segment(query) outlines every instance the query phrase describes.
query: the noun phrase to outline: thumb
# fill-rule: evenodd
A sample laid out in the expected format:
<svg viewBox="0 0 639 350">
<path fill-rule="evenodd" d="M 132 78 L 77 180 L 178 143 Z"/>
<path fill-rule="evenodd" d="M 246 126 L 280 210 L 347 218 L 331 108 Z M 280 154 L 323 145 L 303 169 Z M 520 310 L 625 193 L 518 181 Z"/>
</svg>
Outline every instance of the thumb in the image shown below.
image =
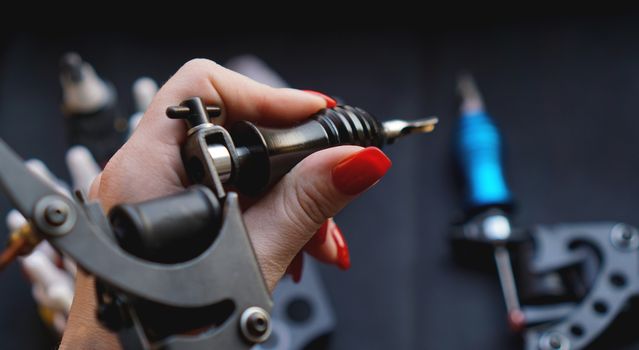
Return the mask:
<svg viewBox="0 0 639 350">
<path fill-rule="evenodd" d="M 293 258 L 327 219 L 332 217 L 358 195 L 379 181 L 391 166 L 390 160 L 376 147 L 363 148 L 356 146 L 341 146 L 317 152 L 307 157 L 282 178 L 269 193 L 245 212 L 244 217 L 257 257 L 268 286 L 272 289 L 283 274 Z"/>
</svg>

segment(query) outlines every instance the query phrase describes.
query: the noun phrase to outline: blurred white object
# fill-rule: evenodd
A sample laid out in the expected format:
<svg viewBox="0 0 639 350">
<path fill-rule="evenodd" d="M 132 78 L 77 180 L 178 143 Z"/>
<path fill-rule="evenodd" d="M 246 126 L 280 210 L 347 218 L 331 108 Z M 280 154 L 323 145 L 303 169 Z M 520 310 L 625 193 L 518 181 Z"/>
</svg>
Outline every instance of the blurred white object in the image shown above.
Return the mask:
<svg viewBox="0 0 639 350">
<path fill-rule="evenodd" d="M 76 278 L 75 277 L 77 273 L 77 265 L 72 259 L 65 255 L 62 257 L 63 261 L 63 266 L 66 271 L 70 274 L 72 278 Z"/>
<path fill-rule="evenodd" d="M 17 230 L 25 224 L 27 223 L 27 221 L 21 213 L 15 209 L 11 209 L 7 215 L 6 220 L 6 224 L 10 232 L 16 231 Z"/>
<path fill-rule="evenodd" d="M 37 251 L 43 254 L 49 258 L 50 260 L 55 262 L 56 260 L 60 259 L 60 254 L 52 247 L 48 241 L 43 240 L 42 242 L 37 245 L 34 249 L 34 251 Z"/>
<path fill-rule="evenodd" d="M 77 145 L 79 146 L 74 146 L 69 149 L 66 154 L 66 164 L 71 175 L 73 188 L 81 190 L 86 194 L 88 194 L 90 189 L 91 184 L 95 178 L 100 172 L 101 170 L 88 148 Z"/>
<path fill-rule="evenodd" d="M 133 92 L 133 95 L 136 107 L 136 112 L 129 118 L 129 138 L 137 127 L 142 117 L 158 90 L 158 85 L 154 80 L 148 77 L 139 77 L 134 83 L 132 88 Z"/>
<path fill-rule="evenodd" d="M 151 102 L 158 90 L 158 86 L 156 82 L 151 78 L 147 77 L 140 77 L 134 82 L 132 87 L 134 100 L 136 105 L 137 112 L 144 112 Z"/>
<path fill-rule="evenodd" d="M 34 295 L 39 304 L 46 306 L 54 310 L 63 312 L 68 315 L 73 300 L 74 292 L 74 282 L 70 275 L 65 271 L 59 268 L 41 251 L 36 250 L 29 255 L 21 259 L 23 268 L 33 283 Z"/>
<path fill-rule="evenodd" d="M 283 78 L 272 69 L 262 60 L 256 56 L 248 54 L 235 57 L 230 60 L 226 63 L 226 67 L 259 82 L 273 87 L 280 88 L 289 86 Z"/>
<path fill-rule="evenodd" d="M 68 185 L 64 182 L 55 176 L 41 160 L 37 159 L 30 159 L 25 162 L 26 167 L 30 170 L 37 176 L 46 183 L 54 187 L 56 191 L 70 198 L 70 191 Z"/>
<path fill-rule="evenodd" d="M 91 65 L 83 61 L 81 57 L 76 53 L 67 53 L 62 57 L 61 68 L 60 81 L 63 88 L 63 102 L 64 108 L 69 114 L 78 113 L 93 113 L 109 103 L 114 97 L 114 93 L 110 87 L 98 76 Z"/>
<path fill-rule="evenodd" d="M 129 122 L 129 132 L 127 138 L 130 138 L 133 133 L 139 124 L 143 116 L 144 112 L 136 112 L 130 117 Z"/>
<path fill-rule="evenodd" d="M 63 334 L 66 327 L 67 321 L 67 316 L 64 314 L 60 312 L 55 312 L 57 313 L 54 313 L 53 323 L 53 327 L 55 331 L 59 334 Z"/>
</svg>

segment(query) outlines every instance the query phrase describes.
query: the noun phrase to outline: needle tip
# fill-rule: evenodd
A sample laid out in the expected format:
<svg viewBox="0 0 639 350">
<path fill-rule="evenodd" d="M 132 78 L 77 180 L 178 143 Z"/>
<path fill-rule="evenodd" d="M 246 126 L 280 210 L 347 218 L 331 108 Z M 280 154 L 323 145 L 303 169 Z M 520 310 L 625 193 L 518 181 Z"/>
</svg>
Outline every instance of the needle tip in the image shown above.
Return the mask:
<svg viewBox="0 0 639 350">
<path fill-rule="evenodd" d="M 428 133 L 433 131 L 438 121 L 437 116 L 428 118 L 410 121 L 402 120 L 394 120 L 383 122 L 383 131 L 388 143 L 392 143 L 397 138 L 411 134 L 420 133 Z"/>
</svg>

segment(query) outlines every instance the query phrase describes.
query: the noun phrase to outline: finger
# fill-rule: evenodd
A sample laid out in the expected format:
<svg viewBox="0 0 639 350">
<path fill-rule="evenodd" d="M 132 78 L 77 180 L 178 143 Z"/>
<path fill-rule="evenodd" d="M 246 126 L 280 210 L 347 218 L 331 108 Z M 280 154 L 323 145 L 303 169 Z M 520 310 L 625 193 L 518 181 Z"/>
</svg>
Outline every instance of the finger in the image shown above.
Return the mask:
<svg viewBox="0 0 639 350">
<path fill-rule="evenodd" d="M 293 258 L 327 219 L 333 216 L 360 193 L 376 183 L 386 172 L 391 165 L 390 161 L 378 148 L 370 147 L 365 149 L 355 146 L 341 146 L 317 152 L 306 158 L 294 168 L 261 200 L 246 211 L 244 216 L 247 228 L 268 286 L 272 288 L 281 277 Z M 344 240 L 332 235 L 336 245 L 345 246 Z"/>
<path fill-rule="evenodd" d="M 156 196 L 169 194 L 180 189 L 176 184 L 188 184 L 188 180 L 181 161 L 179 145 L 183 143 L 186 137 L 185 123 L 179 120 L 173 120 L 166 117 L 166 108 L 194 96 L 202 97 L 205 103 L 222 106 L 223 115 L 220 119 L 228 117 L 232 120 L 246 119 L 256 121 L 270 121 L 274 120 L 291 121 L 305 118 L 327 105 L 325 99 L 316 95 L 292 89 L 277 89 L 261 84 L 222 67 L 209 60 L 197 59 L 188 62 L 165 84 L 155 96 L 141 121 L 139 126 L 125 145 L 110 161 L 133 170 L 131 176 L 140 190 L 133 193 L 118 191 L 122 186 L 109 176 L 100 193 L 112 198 L 103 198 L 103 205 L 107 207 L 122 200 L 137 201 L 149 199 L 144 193 L 151 193 Z M 150 174 L 158 181 L 138 180 L 149 176 L 147 169 L 156 169 L 157 174 Z M 166 184 L 164 187 L 150 186 L 159 182 Z M 161 188 L 165 189 L 161 194 L 153 188 Z M 157 164 L 165 164 L 161 169 L 157 169 Z"/>
<path fill-rule="evenodd" d="M 160 90 L 156 95 L 140 123 L 142 127 L 133 136 L 140 134 L 152 135 L 172 144 L 179 143 L 185 138 L 184 122 L 168 119 L 165 114 L 166 107 L 179 104 L 183 100 L 196 96 L 201 97 L 205 103 L 219 105 L 222 109 L 222 115 L 214 121 L 219 124 L 226 119 L 230 122 L 241 120 L 246 120 L 270 123 L 288 123 L 306 118 L 321 109 L 327 106 L 326 99 L 316 94 L 288 88 L 274 88 L 257 82 L 221 66 L 212 61 L 204 59 L 195 59 L 186 63 Z"/>
<path fill-rule="evenodd" d="M 99 166 L 89 149 L 84 146 L 78 145 L 69 148 L 65 156 L 65 160 L 72 180 L 72 189 L 76 190 L 77 189 L 81 190 L 85 193 L 89 192 L 92 183 L 95 178 L 101 171 Z"/>
<path fill-rule="evenodd" d="M 304 253 L 305 252 L 301 251 L 296 255 L 287 269 L 287 273 L 290 274 L 294 282 L 297 283 L 301 280 L 304 263 Z"/>
<path fill-rule="evenodd" d="M 308 252 L 312 256 L 322 262 L 329 264 L 333 264 L 344 270 L 350 268 L 350 254 L 343 234 L 341 230 L 331 217 L 325 221 L 325 222 L 304 247 L 304 251 Z"/>
<path fill-rule="evenodd" d="M 348 269 L 350 266 L 350 259 L 348 251 L 345 244 L 338 245 L 337 242 L 345 242 L 342 234 L 332 218 L 328 218 L 320 228 L 307 243 L 301 251 L 296 255 L 287 269 L 286 273 L 290 275 L 295 283 L 299 282 L 302 277 L 304 254 L 305 251 L 320 261 L 329 264 L 334 264 L 343 269 Z"/>
</svg>

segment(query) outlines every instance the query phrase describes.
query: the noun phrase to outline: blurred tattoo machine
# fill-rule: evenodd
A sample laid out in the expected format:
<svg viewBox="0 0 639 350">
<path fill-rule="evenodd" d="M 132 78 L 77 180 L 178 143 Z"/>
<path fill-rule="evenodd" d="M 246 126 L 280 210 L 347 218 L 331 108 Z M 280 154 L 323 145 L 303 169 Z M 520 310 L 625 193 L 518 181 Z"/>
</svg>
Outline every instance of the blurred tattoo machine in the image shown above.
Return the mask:
<svg viewBox="0 0 639 350">
<path fill-rule="evenodd" d="M 398 120 L 382 123 L 360 108 L 345 106 L 323 109 L 306 121 L 287 129 L 268 128 L 240 121 L 228 130 L 210 122 L 222 113 L 218 106 L 205 106 L 200 98 L 195 97 L 167 109 L 168 117 L 184 119 L 188 126 L 188 137 L 182 148 L 183 163 L 194 185 L 180 193 L 140 203 L 115 206 L 106 217 L 97 202 L 89 203 L 80 192 L 68 197 L 27 169 L 21 160 L 5 143 L 0 141 L 0 187 L 28 222 L 19 247 L 12 243 L 8 248 L 10 258 L 28 250 L 42 238 L 75 261 L 80 268 L 95 276 L 98 307 L 97 318 L 105 327 L 117 333 L 124 348 L 200 349 L 204 348 L 245 349 L 267 340 L 272 330 L 272 300 L 265 284 L 244 225 L 237 193 L 256 194 L 263 192 L 306 156 L 319 150 L 340 145 L 382 146 L 408 134 L 432 131 L 437 120 L 433 118 L 410 122 Z"/>
<path fill-rule="evenodd" d="M 70 146 L 81 145 L 87 147 L 100 164 L 104 164 L 117 150 L 125 140 L 128 127 L 128 123 L 121 113 L 118 103 L 117 92 L 111 83 L 100 78 L 92 66 L 86 62 L 76 53 L 71 52 L 64 55 L 60 62 L 60 82 L 62 89 L 62 104 L 61 108 L 65 118 L 67 137 Z"/>
<path fill-rule="evenodd" d="M 68 143 L 70 147 L 66 154 L 66 166 L 71 176 L 69 184 L 53 174 L 42 160 L 32 159 L 25 162 L 26 167 L 47 183 L 53 186 L 61 193 L 71 197 L 71 189 L 78 189 L 87 193 L 94 178 L 101 172 L 92 152 L 96 153 L 103 164 L 123 142 L 122 131 L 125 125 L 120 115 L 115 91 L 111 84 L 101 79 L 90 64 L 82 60 L 77 53 L 67 53 L 62 58 L 60 77 L 62 92 L 62 106 Z M 28 240 L 34 236 L 29 235 L 30 228 L 29 223 L 15 208 L 8 213 L 6 221 L 10 234 L 10 248 L 0 258 L 0 266 L 7 264 L 17 255 L 21 256 L 19 260 L 24 275 L 32 285 L 32 294 L 38 306 L 38 314 L 55 336 L 61 336 L 64 331 L 74 293 L 74 279 L 76 267 L 72 260 L 55 250 L 46 240 L 38 243 Z M 157 86 L 152 79 L 143 77 L 136 80 L 132 88 L 137 112 L 129 120 L 129 133 L 133 130 L 157 90 Z"/>
<path fill-rule="evenodd" d="M 508 323 L 513 331 L 522 334 L 525 350 L 569 350 L 601 348 L 611 349 L 630 340 L 618 330 L 633 324 L 627 321 L 632 300 L 639 295 L 639 230 L 625 223 L 609 222 L 572 223 L 536 226 L 529 229 L 512 226 L 513 196 L 505 182 L 502 160 L 502 138 L 495 123 L 485 110 L 481 95 L 470 75 L 462 75 L 457 83 L 461 97 L 461 113 L 455 133 L 456 156 L 465 189 L 465 219 L 453 227 L 451 238 L 456 256 L 460 262 L 473 266 L 496 266 L 506 306 Z"/>
</svg>

